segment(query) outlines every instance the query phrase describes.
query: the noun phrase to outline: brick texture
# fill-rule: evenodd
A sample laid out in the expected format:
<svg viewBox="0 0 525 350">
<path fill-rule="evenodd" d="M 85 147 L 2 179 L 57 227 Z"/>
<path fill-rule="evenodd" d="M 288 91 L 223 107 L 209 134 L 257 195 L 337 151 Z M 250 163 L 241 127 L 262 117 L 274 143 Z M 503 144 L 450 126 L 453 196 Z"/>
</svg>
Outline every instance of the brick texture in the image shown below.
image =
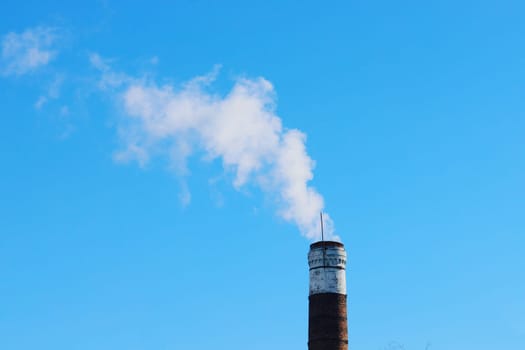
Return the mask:
<svg viewBox="0 0 525 350">
<path fill-rule="evenodd" d="M 347 308 L 346 295 L 331 293 L 323 293 L 321 294 L 314 294 L 309 297 L 309 337 L 308 346 L 309 350 L 348 350 Z"/>
</svg>

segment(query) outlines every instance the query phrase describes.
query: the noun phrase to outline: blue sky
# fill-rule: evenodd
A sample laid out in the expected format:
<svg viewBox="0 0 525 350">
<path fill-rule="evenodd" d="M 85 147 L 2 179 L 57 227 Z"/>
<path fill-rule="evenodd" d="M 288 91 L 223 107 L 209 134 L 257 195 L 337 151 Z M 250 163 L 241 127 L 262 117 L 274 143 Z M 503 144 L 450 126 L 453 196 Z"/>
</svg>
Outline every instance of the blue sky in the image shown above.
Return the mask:
<svg viewBox="0 0 525 350">
<path fill-rule="evenodd" d="M 426 349 L 521 349 L 525 343 L 525 118 L 524 5 L 517 1 L 442 1 L 431 4 L 414 1 L 331 1 L 247 1 L 114 2 L 4 1 L 0 17 L 0 101 L 2 121 L 0 137 L 0 348 L 8 350 L 203 349 L 306 349 L 308 276 L 306 255 L 311 238 L 311 213 L 324 208 L 349 253 L 348 285 L 350 346 L 354 349 Z M 244 182 L 238 172 L 241 164 L 251 170 Z M 178 113 L 188 103 L 194 112 Z"/>
</svg>

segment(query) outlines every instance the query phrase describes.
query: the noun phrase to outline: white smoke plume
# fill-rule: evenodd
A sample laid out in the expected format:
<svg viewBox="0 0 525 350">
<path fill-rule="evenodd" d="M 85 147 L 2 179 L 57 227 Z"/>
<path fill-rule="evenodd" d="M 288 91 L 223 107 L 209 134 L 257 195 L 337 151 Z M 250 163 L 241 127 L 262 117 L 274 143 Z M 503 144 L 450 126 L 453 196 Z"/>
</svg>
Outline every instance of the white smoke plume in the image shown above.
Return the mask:
<svg viewBox="0 0 525 350">
<path fill-rule="evenodd" d="M 296 225 L 304 236 L 312 240 L 320 238 L 320 225 L 319 214 L 324 208 L 323 197 L 308 183 L 313 177 L 314 162 L 309 156 L 305 148 L 306 136 L 301 130 L 284 128 L 281 119 L 275 114 L 275 92 L 271 83 L 263 78 L 236 80 L 232 89 L 224 96 L 210 93 L 207 88 L 215 79 L 217 70 L 206 76 L 198 77 L 177 88 L 170 85 L 158 85 L 149 81 L 126 78 L 111 71 L 98 57 L 92 56 L 92 60 L 103 73 L 102 82 L 117 81 L 116 85 L 120 85 L 119 96 L 123 106 L 125 117 L 119 131 L 124 148 L 115 155 L 118 161 L 136 160 L 141 165 L 146 164 L 153 155 L 164 154 L 169 156 L 173 166 L 182 177 L 187 174 L 186 159 L 195 152 L 204 153 L 208 159 L 220 159 L 226 171 L 234 173 L 233 187 L 239 189 L 248 184 L 255 185 L 276 199 L 279 216 Z M 337 239 L 333 234 L 333 223 L 328 215 L 324 213 L 326 238 Z"/>
</svg>

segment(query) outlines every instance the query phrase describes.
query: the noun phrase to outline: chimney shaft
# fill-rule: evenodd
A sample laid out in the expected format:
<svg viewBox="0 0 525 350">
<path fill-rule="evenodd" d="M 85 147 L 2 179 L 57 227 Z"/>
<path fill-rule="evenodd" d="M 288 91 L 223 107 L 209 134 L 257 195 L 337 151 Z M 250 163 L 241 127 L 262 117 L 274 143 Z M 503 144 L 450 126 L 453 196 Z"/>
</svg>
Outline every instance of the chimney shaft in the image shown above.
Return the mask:
<svg viewBox="0 0 525 350">
<path fill-rule="evenodd" d="M 308 346 L 309 350 L 348 350 L 348 345 L 346 279 L 345 275 L 346 259 L 346 252 L 342 243 L 330 241 L 322 241 L 311 244 L 308 258 L 310 273 L 309 304 L 309 332 Z"/>
</svg>

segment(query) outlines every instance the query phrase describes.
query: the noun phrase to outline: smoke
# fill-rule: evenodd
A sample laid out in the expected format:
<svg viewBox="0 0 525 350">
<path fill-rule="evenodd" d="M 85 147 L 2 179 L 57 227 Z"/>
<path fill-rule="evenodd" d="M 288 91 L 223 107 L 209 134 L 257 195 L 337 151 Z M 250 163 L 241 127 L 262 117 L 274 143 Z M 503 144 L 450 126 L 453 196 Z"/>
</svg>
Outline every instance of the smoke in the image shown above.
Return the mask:
<svg viewBox="0 0 525 350">
<path fill-rule="evenodd" d="M 315 164 L 306 151 L 306 135 L 298 129 L 288 129 L 282 126 L 282 121 L 276 114 L 276 96 L 272 84 L 263 78 L 250 79 L 238 78 L 229 92 L 223 96 L 211 93 L 209 87 L 215 80 L 218 69 L 205 76 L 200 76 L 178 87 L 170 85 L 159 85 L 146 79 L 137 80 L 112 72 L 99 56 L 92 56 L 92 63 L 104 73 L 100 83 L 107 87 L 109 82 L 119 86 L 118 94 L 125 116 L 119 126 L 119 133 L 123 148 L 114 154 L 117 161 L 136 161 L 143 166 L 154 156 L 167 156 L 173 168 L 181 177 L 188 176 L 187 159 L 196 152 L 203 153 L 208 160 L 220 159 L 226 171 L 233 174 L 233 185 L 237 190 L 246 185 L 255 185 L 275 200 L 278 215 L 297 226 L 302 234 L 309 239 L 320 239 L 319 212 L 323 210 L 324 204 L 323 198 L 308 182 L 313 179 L 313 171 Z M 330 239 L 335 239 L 332 220 L 325 214 L 325 233 Z M 189 192 L 185 188 L 184 199 L 189 202 Z"/>
</svg>

